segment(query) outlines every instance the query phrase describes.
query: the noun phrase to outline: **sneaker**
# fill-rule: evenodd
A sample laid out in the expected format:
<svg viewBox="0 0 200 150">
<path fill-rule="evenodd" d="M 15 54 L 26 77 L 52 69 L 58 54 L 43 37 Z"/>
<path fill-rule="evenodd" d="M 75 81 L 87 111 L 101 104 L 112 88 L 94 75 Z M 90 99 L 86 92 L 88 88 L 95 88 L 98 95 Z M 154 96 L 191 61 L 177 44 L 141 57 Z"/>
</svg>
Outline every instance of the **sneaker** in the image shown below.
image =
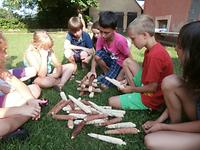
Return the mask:
<svg viewBox="0 0 200 150">
<path fill-rule="evenodd" d="M 17 130 L 13 131 L 13 132 L 6 135 L 1 138 L 3 139 L 1 140 L 6 141 L 14 139 L 24 140 L 29 137 L 29 134 L 27 130 L 23 128 L 18 128 Z"/>
</svg>

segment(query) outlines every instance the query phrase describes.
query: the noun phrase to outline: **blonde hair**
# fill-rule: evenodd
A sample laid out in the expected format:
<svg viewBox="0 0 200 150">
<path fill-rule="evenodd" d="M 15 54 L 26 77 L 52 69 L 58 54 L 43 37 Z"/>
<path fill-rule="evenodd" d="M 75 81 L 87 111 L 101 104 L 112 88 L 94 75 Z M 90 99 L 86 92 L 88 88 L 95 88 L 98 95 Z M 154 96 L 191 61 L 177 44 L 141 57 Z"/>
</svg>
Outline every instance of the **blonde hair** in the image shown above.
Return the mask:
<svg viewBox="0 0 200 150">
<path fill-rule="evenodd" d="M 146 32 L 149 33 L 150 36 L 154 36 L 155 30 L 155 26 L 153 18 L 147 15 L 140 15 L 129 24 L 128 29 L 130 31 L 134 30 L 134 33 L 135 31 L 138 35 L 139 34 Z"/>
<path fill-rule="evenodd" d="M 80 18 L 78 17 L 71 17 L 68 22 L 68 29 L 72 32 L 79 31 L 77 30 L 83 29 L 83 25 Z"/>
<path fill-rule="evenodd" d="M 49 34 L 45 31 L 35 31 L 33 35 L 33 46 L 37 49 L 45 49 L 47 48 L 51 50 L 52 52 L 53 42 L 53 41 Z"/>
</svg>

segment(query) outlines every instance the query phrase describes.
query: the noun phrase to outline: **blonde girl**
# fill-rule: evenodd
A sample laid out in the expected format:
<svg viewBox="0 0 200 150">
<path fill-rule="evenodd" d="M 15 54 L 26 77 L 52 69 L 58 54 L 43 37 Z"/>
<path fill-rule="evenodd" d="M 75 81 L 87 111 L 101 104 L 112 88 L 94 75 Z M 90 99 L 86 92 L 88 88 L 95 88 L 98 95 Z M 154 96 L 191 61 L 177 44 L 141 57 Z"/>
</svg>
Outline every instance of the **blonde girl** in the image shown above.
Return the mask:
<svg viewBox="0 0 200 150">
<path fill-rule="evenodd" d="M 41 88 L 44 88 L 55 87 L 60 90 L 62 89 L 64 85 L 72 75 L 74 68 L 75 67 L 71 64 L 67 64 L 61 65 L 61 64 L 58 60 L 52 48 L 53 46 L 53 41 L 49 34 L 45 31 L 36 31 L 33 35 L 33 40 L 26 52 L 24 62 L 26 66 L 31 66 L 35 68 L 37 73 L 37 77 L 34 81 L 34 83 L 38 84 Z"/>
</svg>

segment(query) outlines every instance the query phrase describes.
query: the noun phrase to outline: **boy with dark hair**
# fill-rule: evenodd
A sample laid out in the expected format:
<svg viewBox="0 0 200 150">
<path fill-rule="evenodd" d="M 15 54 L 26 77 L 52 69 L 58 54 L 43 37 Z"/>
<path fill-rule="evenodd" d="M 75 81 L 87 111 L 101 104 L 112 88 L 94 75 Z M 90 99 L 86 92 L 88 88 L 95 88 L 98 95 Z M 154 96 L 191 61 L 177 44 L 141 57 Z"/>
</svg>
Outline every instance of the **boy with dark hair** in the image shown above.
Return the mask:
<svg viewBox="0 0 200 150">
<path fill-rule="evenodd" d="M 66 36 L 66 39 L 64 43 L 65 52 L 64 53 L 65 56 L 68 61 L 74 64 L 75 68 L 74 72 L 75 72 L 77 68 L 77 64 L 75 63 L 79 62 L 82 63 L 83 66 L 82 67 L 89 63 L 90 59 L 91 59 L 94 52 L 93 47 L 93 43 L 88 33 L 83 31 L 83 25 L 79 17 L 71 17 L 68 22 L 68 27 L 69 31 Z"/>
<path fill-rule="evenodd" d="M 115 13 L 110 11 L 107 11 L 100 13 L 99 24 L 99 28 L 101 36 L 98 39 L 96 45 L 96 53 L 93 59 L 92 63 L 91 70 L 87 75 L 89 78 L 92 73 L 96 76 L 96 65 L 99 65 L 103 72 L 104 73 L 97 78 L 98 82 L 100 82 L 102 87 L 105 88 L 112 86 L 112 83 L 111 83 L 105 79 L 105 76 L 112 78 L 116 78 L 121 70 L 123 61 L 128 57 L 130 53 L 127 42 L 126 38 L 115 31 L 116 30 L 117 22 L 117 17 Z"/>
</svg>

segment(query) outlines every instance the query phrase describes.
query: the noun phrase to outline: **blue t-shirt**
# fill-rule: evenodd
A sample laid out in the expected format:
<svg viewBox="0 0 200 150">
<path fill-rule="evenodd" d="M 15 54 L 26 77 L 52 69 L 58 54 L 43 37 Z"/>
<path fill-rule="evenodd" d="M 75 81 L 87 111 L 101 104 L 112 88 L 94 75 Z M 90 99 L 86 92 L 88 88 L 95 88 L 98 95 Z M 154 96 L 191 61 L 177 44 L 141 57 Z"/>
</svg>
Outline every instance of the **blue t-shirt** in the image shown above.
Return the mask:
<svg viewBox="0 0 200 150">
<path fill-rule="evenodd" d="M 82 36 L 78 39 L 75 38 L 72 33 L 68 32 L 66 36 L 66 39 L 70 41 L 71 44 L 78 46 L 80 46 L 88 48 L 93 48 L 93 43 L 88 33 L 83 31 L 82 34 Z"/>
</svg>

